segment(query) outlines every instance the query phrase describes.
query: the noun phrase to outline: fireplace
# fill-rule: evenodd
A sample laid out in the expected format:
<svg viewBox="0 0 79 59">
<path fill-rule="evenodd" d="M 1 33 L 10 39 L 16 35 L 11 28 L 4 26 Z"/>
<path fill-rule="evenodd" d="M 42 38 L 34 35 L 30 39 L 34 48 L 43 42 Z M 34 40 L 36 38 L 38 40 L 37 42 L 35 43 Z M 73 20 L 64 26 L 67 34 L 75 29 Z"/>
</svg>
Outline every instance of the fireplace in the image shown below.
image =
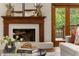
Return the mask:
<svg viewBox="0 0 79 59">
<path fill-rule="evenodd" d="M 23 39 L 23 41 L 28 41 L 29 40 L 30 41 L 39 42 L 39 25 L 37 24 L 9 24 L 9 36 L 11 37 L 17 36 L 21 37 L 17 40 L 20 41 L 20 39 Z M 33 36 L 31 36 L 31 37 L 27 39 L 27 38 L 23 38 L 21 35 L 21 34 L 26 36 L 27 37 L 29 34 Z M 32 34 L 30 34 L 30 33 L 31 33 Z M 15 36 L 13 36 L 13 35 L 14 35 Z"/>
<path fill-rule="evenodd" d="M 21 17 L 21 16 L 18 16 L 17 17 L 15 16 L 15 17 L 14 16 L 2 16 L 3 19 L 4 19 L 3 22 L 4 23 L 4 36 L 9 35 L 10 37 L 13 37 L 14 34 L 17 34 L 14 32 L 17 30 L 20 32 L 20 31 L 26 32 L 27 33 L 27 31 L 32 29 L 33 32 L 35 32 L 35 33 L 32 33 L 32 35 L 33 35 L 34 39 L 32 39 L 31 41 L 36 41 L 36 42 L 39 41 L 39 42 L 44 42 L 44 18 L 45 18 L 45 16 L 42 16 L 42 17 L 41 16 L 37 16 L 37 17 Z M 29 34 L 26 34 L 26 35 L 29 35 Z M 28 25 L 28 26 L 27 25 Z M 19 29 L 19 30 L 18 30 Z M 30 33 L 30 32 L 29 32 Z M 34 35 L 33 34 L 34 34 Z M 29 40 L 30 40 L 30 39 Z"/>
<path fill-rule="evenodd" d="M 17 41 L 25 42 L 28 41 L 35 41 L 35 29 L 13 29 L 13 34 L 14 32 L 13 37 L 14 38 L 16 39 L 17 37 Z"/>
</svg>

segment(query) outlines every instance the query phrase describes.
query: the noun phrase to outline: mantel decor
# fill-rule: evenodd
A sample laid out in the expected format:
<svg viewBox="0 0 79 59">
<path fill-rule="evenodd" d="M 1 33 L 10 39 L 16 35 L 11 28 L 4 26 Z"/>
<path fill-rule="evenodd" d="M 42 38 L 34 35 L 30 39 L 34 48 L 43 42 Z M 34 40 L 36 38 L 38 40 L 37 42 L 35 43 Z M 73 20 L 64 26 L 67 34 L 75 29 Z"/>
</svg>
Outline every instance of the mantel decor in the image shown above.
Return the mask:
<svg viewBox="0 0 79 59">
<path fill-rule="evenodd" d="M 7 7 L 6 16 L 27 16 L 25 17 L 32 16 L 42 16 L 42 13 L 41 8 L 44 6 L 40 3 L 34 3 L 33 6 L 34 4 L 34 8 L 30 9 L 29 8 L 25 8 L 26 6 L 26 4 L 25 3 L 21 3 L 21 6 L 19 6 L 23 8 L 19 8 L 23 10 L 15 10 L 15 8 L 16 4 L 15 7 L 12 3 L 8 3 L 6 4 L 5 5 L 6 9 Z"/>
<path fill-rule="evenodd" d="M 15 17 L 9 16 L 11 17 L 3 16 L 1 17 L 5 20 L 3 20 L 4 26 L 4 36 L 9 35 L 9 24 L 39 24 L 39 40 L 40 42 L 44 42 L 44 20 L 45 16 L 41 16 L 37 17 L 39 16 L 33 17 L 21 17 L 17 16 L 19 17 Z"/>
<path fill-rule="evenodd" d="M 11 3 L 9 3 L 5 5 L 7 9 L 6 14 L 6 16 L 12 16 L 13 6 L 12 7 Z"/>
<path fill-rule="evenodd" d="M 42 9 L 43 5 L 39 3 L 37 3 L 35 4 L 37 16 L 42 16 L 41 7 Z"/>
</svg>

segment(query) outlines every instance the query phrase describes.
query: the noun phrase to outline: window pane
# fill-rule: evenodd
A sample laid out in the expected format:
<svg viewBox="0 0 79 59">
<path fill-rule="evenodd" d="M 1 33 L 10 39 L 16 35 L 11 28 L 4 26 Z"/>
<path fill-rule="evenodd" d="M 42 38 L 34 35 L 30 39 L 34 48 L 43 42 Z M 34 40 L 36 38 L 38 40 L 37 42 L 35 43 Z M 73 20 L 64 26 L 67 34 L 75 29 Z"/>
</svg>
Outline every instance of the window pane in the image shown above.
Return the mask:
<svg viewBox="0 0 79 59">
<path fill-rule="evenodd" d="M 72 31 L 72 30 L 74 26 L 75 25 L 79 24 L 79 8 L 71 8 L 70 11 L 70 31 Z M 72 32 L 70 32 L 70 33 L 71 33 Z"/>
<path fill-rule="evenodd" d="M 70 11 L 70 25 L 75 25 L 79 24 L 79 8 L 71 8 Z"/>
<path fill-rule="evenodd" d="M 64 34 L 63 33 L 65 22 L 65 8 L 56 8 L 56 14 L 55 12 L 56 16 L 56 38 L 62 38 Z"/>
</svg>

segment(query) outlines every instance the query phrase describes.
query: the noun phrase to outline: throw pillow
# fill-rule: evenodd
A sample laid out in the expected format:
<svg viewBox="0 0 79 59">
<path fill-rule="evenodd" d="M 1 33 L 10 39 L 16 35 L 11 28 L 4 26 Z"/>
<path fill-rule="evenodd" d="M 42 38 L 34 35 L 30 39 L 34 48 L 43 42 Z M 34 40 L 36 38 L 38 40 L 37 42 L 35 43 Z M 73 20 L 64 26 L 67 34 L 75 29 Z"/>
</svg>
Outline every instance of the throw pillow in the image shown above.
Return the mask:
<svg viewBox="0 0 79 59">
<path fill-rule="evenodd" d="M 78 45 L 79 45 L 79 38 L 76 42 L 75 40 L 75 44 Z"/>
<path fill-rule="evenodd" d="M 75 34 L 71 34 L 70 41 L 70 43 L 74 43 L 75 41 Z"/>
<path fill-rule="evenodd" d="M 70 43 L 70 40 L 71 36 L 65 36 L 65 42 Z"/>
<path fill-rule="evenodd" d="M 71 32 L 71 34 L 70 43 L 74 43 L 75 41 L 76 29 L 76 27 L 74 27 Z"/>
<path fill-rule="evenodd" d="M 76 33 L 75 44 L 79 44 L 79 28 L 78 26 Z"/>
</svg>

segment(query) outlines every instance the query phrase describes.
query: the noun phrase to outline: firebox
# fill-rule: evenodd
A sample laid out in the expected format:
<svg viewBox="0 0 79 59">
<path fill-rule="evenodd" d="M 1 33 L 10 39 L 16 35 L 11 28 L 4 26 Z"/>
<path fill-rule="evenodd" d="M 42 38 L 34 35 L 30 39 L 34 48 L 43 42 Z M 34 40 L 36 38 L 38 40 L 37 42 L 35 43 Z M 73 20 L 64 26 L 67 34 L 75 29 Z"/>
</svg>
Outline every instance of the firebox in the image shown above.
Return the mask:
<svg viewBox="0 0 79 59">
<path fill-rule="evenodd" d="M 35 29 L 13 29 L 13 34 L 14 32 L 13 37 L 14 38 L 18 41 L 23 41 L 21 42 L 25 41 L 23 42 L 28 41 L 35 41 Z"/>
</svg>

